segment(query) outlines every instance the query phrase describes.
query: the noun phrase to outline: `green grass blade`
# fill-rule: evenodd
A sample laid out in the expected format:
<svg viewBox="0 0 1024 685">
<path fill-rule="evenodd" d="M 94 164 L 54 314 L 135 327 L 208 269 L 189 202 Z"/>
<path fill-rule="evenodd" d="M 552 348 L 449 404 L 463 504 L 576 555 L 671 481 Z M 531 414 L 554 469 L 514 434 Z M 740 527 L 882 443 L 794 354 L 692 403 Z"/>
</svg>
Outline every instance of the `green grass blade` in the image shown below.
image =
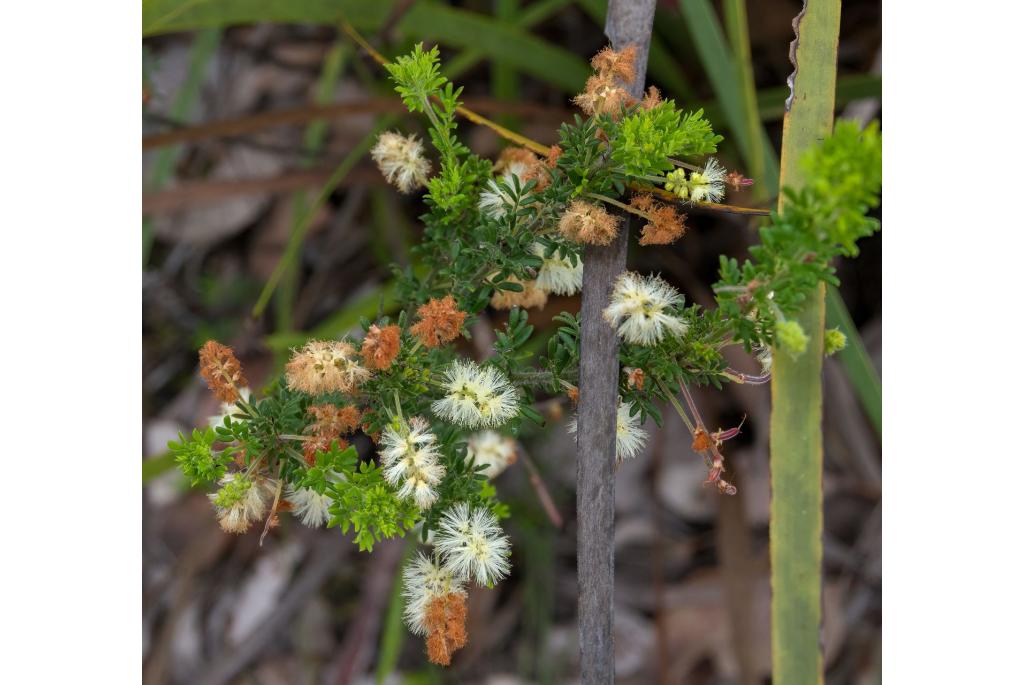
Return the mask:
<svg viewBox="0 0 1024 685">
<path fill-rule="evenodd" d="M 858 397 L 863 408 L 878 436 L 882 435 L 882 384 L 877 370 L 861 339 L 858 331 L 851 318 L 839 292 L 832 286 L 828 286 L 826 298 L 826 323 L 831 328 L 839 328 L 847 337 L 847 346 L 837 354 Z"/>
<path fill-rule="evenodd" d="M 520 99 L 519 78 L 517 70 L 506 62 L 493 62 L 491 69 L 491 82 L 492 94 L 497 101 L 507 103 L 516 102 Z M 511 24 L 519 10 L 519 0 L 495 0 L 495 16 L 500 21 Z M 518 118 L 510 115 L 500 115 L 497 119 L 499 123 L 514 130 L 520 128 Z"/>
<path fill-rule="evenodd" d="M 574 0 L 542 0 L 532 4 L 518 12 L 512 20 L 513 25 L 522 29 L 528 29 L 548 19 Z M 487 57 L 482 50 L 469 48 L 450 59 L 446 60 L 442 66 L 442 71 L 449 79 L 454 80 L 477 65 Z"/>
<path fill-rule="evenodd" d="M 190 49 L 186 79 L 176 94 L 170 110 L 170 117 L 177 122 L 187 120 L 193 109 L 206 75 L 207 67 L 220 42 L 221 33 L 219 29 L 206 29 L 197 34 Z M 182 149 L 181 145 L 160 149 L 155 155 L 146 187 L 150 191 L 160 190 L 169 181 Z M 147 266 L 153 242 L 153 226 L 151 218 L 144 218 L 142 230 L 143 256 L 143 269 Z"/>
<path fill-rule="evenodd" d="M 487 16 L 439 4 L 420 1 L 397 26 L 405 35 L 418 39 L 436 40 L 447 45 L 481 51 L 495 62 L 508 65 L 570 93 L 580 92 L 590 72 L 587 62 L 571 52 L 532 35 L 513 25 L 501 22 Z"/>
<path fill-rule="evenodd" d="M 411 536 L 407 542 L 405 551 L 401 561 L 396 568 L 391 595 L 382 626 L 375 676 L 375 685 L 382 685 L 395 670 L 405 637 L 406 631 L 403 621 L 404 603 L 402 593 L 402 571 L 406 563 L 416 549 L 416 536 Z"/>
<path fill-rule="evenodd" d="M 159 456 L 142 460 L 142 484 L 145 486 L 158 476 L 174 468 L 175 465 L 174 456 L 170 451 Z"/>
<path fill-rule="evenodd" d="M 345 157 L 324 184 L 314 201 L 300 217 L 292 231 L 283 253 L 263 288 L 252 313 L 255 317 L 261 316 L 280 281 L 292 264 L 296 262 L 301 252 L 301 246 L 317 211 L 327 200 L 356 164 L 369 151 L 381 130 L 393 125 L 398 118 L 392 116 L 381 118 L 372 131 L 357 144 Z"/>
<path fill-rule="evenodd" d="M 293 310 L 299 287 L 298 249 L 285 264 L 275 299 L 275 327 L 277 331 L 290 330 L 294 327 Z M 338 83 L 344 70 L 345 58 L 350 46 L 346 40 L 338 40 L 325 56 L 315 89 L 314 100 L 315 104 L 327 104 L 332 100 Z M 298 165 L 308 168 L 324 145 L 327 133 L 327 120 L 316 120 L 307 125 L 303 138 L 303 157 Z M 292 219 L 289 234 L 289 245 L 295 240 L 302 241 L 296 234 L 304 230 L 303 222 L 308 213 L 309 192 L 299 191 L 292 195 Z"/>
<path fill-rule="evenodd" d="M 723 4 L 726 28 L 736 70 L 736 86 L 739 90 L 742 115 L 749 140 L 756 141 L 764 134 L 758 109 L 756 90 L 754 81 L 748 27 L 746 0 L 725 0 Z M 750 145 L 748 162 L 748 175 L 755 179 L 764 178 L 765 162 L 764 145 Z M 758 199 L 768 199 L 767 186 L 762 184 L 753 186 L 754 196 Z"/>
<path fill-rule="evenodd" d="M 432 40 L 454 47 L 477 50 L 496 62 L 506 64 L 572 94 L 581 90 L 590 70 L 583 59 L 569 51 L 528 33 L 517 26 L 499 21 L 489 16 L 453 7 L 443 3 L 421 0 L 411 6 L 395 27 L 403 36 L 416 40 Z M 145 0 L 143 4 L 143 35 L 261 22 L 337 24 L 344 15 L 357 29 L 372 32 L 383 26 L 395 4 L 394 0 L 367 2 L 363 0 L 199 0 Z"/>
<path fill-rule="evenodd" d="M 761 185 L 766 196 L 774 196 L 778 191 L 779 183 L 778 160 L 766 133 L 761 127 L 757 137 L 752 137 L 745 122 L 742 89 L 736 77 L 737 72 L 732 54 L 719 21 L 709 0 L 679 0 L 679 6 L 710 82 L 721 107 L 723 117 L 737 142 L 742 156 L 748 166 L 755 155 L 754 146 L 761 145 L 765 168 L 763 178 L 756 178 L 757 184 Z"/>
<path fill-rule="evenodd" d="M 823 683 L 823 660 L 821 643 L 823 497 L 822 396 L 821 382 L 825 309 L 825 287 L 823 283 L 797 319 L 810 338 L 806 351 L 794 360 L 785 350 L 774 350 L 770 444 L 771 501 L 770 528 L 772 647 L 772 681 L 786 685 Z M 784 185 L 798 190 L 805 182 L 798 163 L 801 156 L 831 132 L 833 121 L 840 0 L 808 0 L 798 23 L 793 103 L 784 120 L 780 178 Z M 781 211 L 786 201 L 781 196 L 779 206 Z"/>
</svg>

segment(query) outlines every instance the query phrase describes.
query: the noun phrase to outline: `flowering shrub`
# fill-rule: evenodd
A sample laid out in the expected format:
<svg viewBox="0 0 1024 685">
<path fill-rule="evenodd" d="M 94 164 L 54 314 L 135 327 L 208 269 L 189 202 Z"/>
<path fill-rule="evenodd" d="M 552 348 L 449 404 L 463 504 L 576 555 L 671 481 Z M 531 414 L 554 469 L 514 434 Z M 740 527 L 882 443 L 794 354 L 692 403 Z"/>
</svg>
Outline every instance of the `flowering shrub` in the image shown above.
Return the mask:
<svg viewBox="0 0 1024 685">
<path fill-rule="evenodd" d="M 381 135 L 371 154 L 386 178 L 404 193 L 425 188 L 424 232 L 412 268 L 397 274 L 400 310 L 396 317 L 364 322 L 362 340 L 313 340 L 294 352 L 283 373 L 259 395 L 250 394 L 241 365 L 230 348 L 210 340 L 200 352 L 200 372 L 224 408 L 211 426 L 169 445 L 181 469 L 193 484 L 219 483 L 211 499 L 223 530 L 240 534 L 258 525 L 269 531 L 286 511 L 305 525 L 350 528 L 361 551 L 411 530 L 433 550 L 416 555 L 403 571 L 406 621 L 411 631 L 425 637 L 430 660 L 445 665 L 466 642 L 466 585 L 494 586 L 511 571 L 511 546 L 499 522 L 509 514 L 489 481 L 516 459 L 515 437 L 524 421 L 544 423 L 534 404 L 542 396 L 566 395 L 577 402 L 580 321 L 570 312 L 555 317 L 559 327 L 534 364 L 526 347 L 533 334 L 525 309 L 543 306 L 549 294 L 572 295 L 582 288 L 582 244 L 607 245 L 622 231 L 626 213 L 639 218 L 641 245 L 668 245 L 686 234 L 684 206 L 721 202 L 727 190 L 752 182 L 709 157 L 721 140 L 700 111 L 685 113 L 652 89 L 637 102 L 620 85 L 633 77 L 633 50 L 603 50 L 592 61 L 595 73 L 575 102 L 586 115 L 560 127 L 560 142 L 542 157 L 525 148 L 508 148 L 495 163 L 472 154 L 455 135 L 459 90 L 440 75 L 438 53 L 419 46 L 387 67 L 408 109 L 426 115 L 438 160 L 436 176 L 420 141 L 393 131 Z M 839 123 L 833 136 L 805 160 L 809 183 L 765 226 L 748 262 L 722 257 L 715 310 L 687 304 L 682 294 L 657 276 L 625 272 L 618 278 L 603 317 L 619 334 L 621 375 L 616 448 L 618 460 L 635 458 L 643 448 L 647 417 L 661 425 L 658 404 L 667 400 L 683 416 L 708 467 L 708 484 L 732 495 L 720 446 L 739 429 L 711 431 L 704 425 L 686 385 L 765 381 L 770 373 L 772 345 L 796 356 L 806 351 L 807 335 L 793 318 L 820 280 L 835 282 L 831 258 L 856 253 L 855 241 L 878 227 L 864 212 L 876 204 L 880 180 L 880 139 L 877 129 Z M 486 307 L 510 310 L 488 359 L 468 359 L 457 344 Z M 764 373 L 754 378 L 729 369 L 721 351 L 738 344 L 761 359 Z M 348 441 L 358 430 L 373 439 L 377 454 L 359 454 Z M 828 332 L 829 352 L 842 347 L 842 335 Z"/>
</svg>

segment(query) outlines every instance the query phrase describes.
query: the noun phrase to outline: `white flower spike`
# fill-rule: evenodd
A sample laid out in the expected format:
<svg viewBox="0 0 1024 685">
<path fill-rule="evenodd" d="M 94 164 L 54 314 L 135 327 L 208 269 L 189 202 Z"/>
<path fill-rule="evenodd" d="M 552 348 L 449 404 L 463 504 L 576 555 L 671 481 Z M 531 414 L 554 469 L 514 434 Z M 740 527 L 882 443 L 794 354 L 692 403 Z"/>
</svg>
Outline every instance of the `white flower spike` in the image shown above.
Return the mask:
<svg viewBox="0 0 1024 685">
<path fill-rule="evenodd" d="M 380 135 L 376 144 L 371 151 L 371 156 L 377 164 L 383 175 L 403 193 L 408 193 L 416 188 L 425 186 L 431 169 L 431 163 L 424 157 L 422 143 L 414 136 L 403 136 L 394 132 L 385 132 Z"/>
<path fill-rule="evenodd" d="M 684 335 L 688 325 L 670 310 L 674 307 L 683 305 L 684 297 L 659 277 L 653 275 L 644 277 L 634 272 L 624 272 L 616 281 L 610 303 L 603 313 L 604 319 L 617 328 L 618 333 L 626 342 L 646 346 L 659 344 L 667 334 L 677 337 Z"/>
<path fill-rule="evenodd" d="M 429 508 L 438 498 L 436 489 L 445 475 L 445 467 L 439 463 L 440 457 L 436 443 L 436 436 L 429 431 L 429 426 L 425 420 L 415 416 L 409 423 L 396 428 L 390 425 L 385 428 L 380 439 L 380 454 L 383 476 L 388 483 L 398 488 L 397 495 L 401 498 L 412 498 L 420 509 Z"/>
<path fill-rule="evenodd" d="M 286 499 L 293 508 L 292 512 L 305 526 L 316 528 L 322 527 L 330 520 L 329 507 L 334 501 L 328 494 L 320 494 L 310 488 L 299 488 L 289 485 L 286 494 Z"/>
<path fill-rule="evenodd" d="M 640 452 L 646 443 L 647 433 L 640 425 L 640 413 L 630 416 L 630 409 L 631 405 L 623 403 L 620 397 L 616 417 L 616 458 L 617 462 L 635 458 Z M 574 416 L 568 424 L 568 431 L 574 435 L 578 429 L 578 417 Z"/>
<path fill-rule="evenodd" d="M 473 581 L 480 585 L 490 586 L 505 577 L 510 572 L 510 543 L 493 514 L 485 508 L 472 509 L 465 503 L 459 503 L 445 513 L 439 524 L 435 538 L 435 547 L 441 555 L 444 562 L 444 568 L 450 571 L 456 578 Z"/>
<path fill-rule="evenodd" d="M 715 158 L 708 158 L 702 171 L 694 171 L 690 173 L 688 184 L 689 188 L 689 196 L 692 203 L 709 202 L 719 202 L 725 195 L 725 180 L 727 172 Z"/>
<path fill-rule="evenodd" d="M 572 295 L 581 290 L 582 286 L 583 263 L 581 258 L 577 258 L 575 267 L 568 258 L 561 258 L 557 251 L 550 257 L 545 257 L 545 247 L 539 243 L 534 243 L 531 248 L 532 252 L 543 260 L 543 264 L 537 274 L 536 283 L 538 287 L 547 292 L 565 296 Z"/>
<path fill-rule="evenodd" d="M 514 439 L 490 430 L 484 430 L 469 437 L 467 445 L 467 458 L 476 466 L 487 464 L 487 468 L 481 472 L 488 480 L 495 478 L 517 459 L 516 443 Z"/>
<path fill-rule="evenodd" d="M 432 599 L 453 594 L 465 595 L 464 581 L 454 577 L 451 571 L 443 567 L 436 558 L 431 558 L 421 552 L 406 564 L 403 570 L 403 579 L 404 615 L 405 621 L 411 632 L 417 635 L 426 635 L 428 631 L 426 620 L 427 609 Z"/>
<path fill-rule="evenodd" d="M 468 428 L 496 427 L 505 423 L 518 413 L 518 392 L 498 369 L 490 366 L 482 368 L 471 361 L 457 360 L 445 371 L 445 379 L 442 384 L 446 395 L 432 403 L 434 414 L 447 421 Z"/>
</svg>

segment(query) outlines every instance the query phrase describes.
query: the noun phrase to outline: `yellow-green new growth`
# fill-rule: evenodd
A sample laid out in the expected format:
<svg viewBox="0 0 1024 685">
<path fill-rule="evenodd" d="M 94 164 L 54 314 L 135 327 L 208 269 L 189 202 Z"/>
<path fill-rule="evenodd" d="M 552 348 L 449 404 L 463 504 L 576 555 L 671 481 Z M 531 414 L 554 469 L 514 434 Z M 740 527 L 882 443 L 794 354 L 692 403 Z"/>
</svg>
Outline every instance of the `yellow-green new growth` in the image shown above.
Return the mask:
<svg viewBox="0 0 1024 685">
<path fill-rule="evenodd" d="M 792 357 L 798 357 L 803 354 L 806 350 L 808 342 L 808 337 L 799 323 L 791 320 L 777 322 L 775 330 L 776 344 L 789 352 Z"/>
</svg>

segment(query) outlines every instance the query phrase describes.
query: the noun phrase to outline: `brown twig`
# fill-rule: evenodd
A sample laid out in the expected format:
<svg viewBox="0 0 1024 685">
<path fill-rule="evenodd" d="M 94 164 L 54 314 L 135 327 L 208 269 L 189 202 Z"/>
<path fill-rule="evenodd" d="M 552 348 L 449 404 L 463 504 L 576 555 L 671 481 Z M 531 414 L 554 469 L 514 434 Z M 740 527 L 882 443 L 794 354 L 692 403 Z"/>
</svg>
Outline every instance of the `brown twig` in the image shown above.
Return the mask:
<svg viewBox="0 0 1024 685">
<path fill-rule="evenodd" d="M 190 143 L 205 139 L 251 135 L 272 127 L 307 124 L 315 121 L 341 118 L 366 114 L 407 113 L 405 106 L 398 97 L 369 97 L 340 103 L 322 104 L 313 104 L 227 119 L 191 126 L 184 126 L 144 136 L 142 140 L 143 151 L 182 143 Z M 474 110 L 493 113 L 506 113 L 521 116 L 545 117 L 555 120 L 564 120 L 569 113 L 565 108 L 549 107 L 528 102 L 500 102 L 490 97 L 466 98 L 465 103 Z"/>
<path fill-rule="evenodd" d="M 526 451 L 521 448 L 519 451 L 522 458 L 522 461 L 528 473 L 529 480 L 541 504 L 552 523 L 555 527 L 560 529 L 564 526 L 564 521 L 555 504 L 535 464 Z"/>
<path fill-rule="evenodd" d="M 166 213 L 203 205 L 215 204 L 227 198 L 233 197 L 284 193 L 307 188 L 322 186 L 330 176 L 334 169 L 317 169 L 287 172 L 273 177 L 230 180 L 206 180 L 181 183 L 177 187 L 152 193 L 143 193 L 142 210 L 143 215 Z M 361 169 L 354 169 L 340 185 L 384 185 L 384 180 L 377 171 L 368 167 Z"/>
</svg>

